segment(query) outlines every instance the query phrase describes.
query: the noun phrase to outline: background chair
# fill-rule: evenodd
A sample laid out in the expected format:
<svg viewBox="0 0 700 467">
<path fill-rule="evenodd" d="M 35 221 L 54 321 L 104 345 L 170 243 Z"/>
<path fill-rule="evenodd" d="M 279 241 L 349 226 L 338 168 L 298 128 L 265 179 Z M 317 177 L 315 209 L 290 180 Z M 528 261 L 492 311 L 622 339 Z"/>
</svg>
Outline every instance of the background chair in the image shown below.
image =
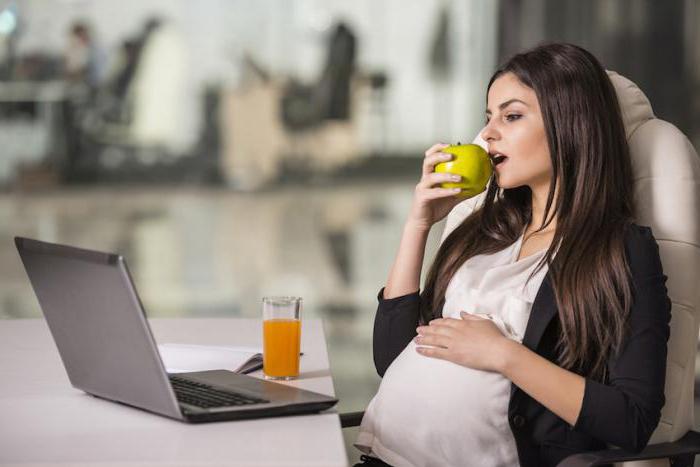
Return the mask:
<svg viewBox="0 0 700 467">
<path fill-rule="evenodd" d="M 655 117 L 648 99 L 633 82 L 613 72 L 608 72 L 616 90 L 622 111 L 632 159 L 637 206 L 636 223 L 650 226 L 659 245 L 664 272 L 668 276 L 667 287 L 672 303 L 671 333 L 669 338 L 665 394 L 666 400 L 659 424 L 645 450 L 636 454 L 615 448 L 570 456 L 560 463 L 560 467 L 595 466 L 621 462 L 624 467 L 692 466 L 696 454 L 700 453 L 700 433 L 693 431 L 695 362 L 700 318 L 700 289 L 696 282 L 700 274 L 700 159 L 687 138 L 673 125 Z M 458 204 L 447 218 L 442 240 L 483 202 L 483 194 Z M 359 425 L 363 412 L 341 414 L 342 427 Z M 486 147 L 486 143 L 478 136 L 474 142 Z"/>
</svg>

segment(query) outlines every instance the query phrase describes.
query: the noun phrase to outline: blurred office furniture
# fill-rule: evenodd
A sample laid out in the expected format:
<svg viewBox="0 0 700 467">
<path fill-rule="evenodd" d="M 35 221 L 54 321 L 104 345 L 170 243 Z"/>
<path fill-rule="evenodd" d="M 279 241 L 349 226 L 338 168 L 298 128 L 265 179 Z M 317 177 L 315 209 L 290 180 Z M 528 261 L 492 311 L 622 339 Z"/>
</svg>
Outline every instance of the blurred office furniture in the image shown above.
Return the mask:
<svg viewBox="0 0 700 467">
<path fill-rule="evenodd" d="M 125 144 L 147 148 L 161 148 L 163 155 L 173 155 L 184 151 L 182 124 L 187 109 L 183 106 L 187 69 L 184 45 L 181 38 L 174 27 L 155 21 L 146 24 L 146 30 L 140 40 L 125 44 L 125 61 L 121 70 L 116 73 L 114 84 L 115 97 L 124 108 L 119 111 L 122 121 L 106 121 L 95 137 L 116 144 Z"/>
<path fill-rule="evenodd" d="M 447 3 L 443 3 L 439 9 L 435 29 L 431 43 L 428 65 L 428 74 L 433 82 L 434 96 L 434 129 L 435 135 L 445 134 L 451 134 L 451 103 L 450 78 L 454 67 L 453 60 L 453 51 L 450 45 L 451 25 L 449 8 Z"/>
<path fill-rule="evenodd" d="M 221 168 L 224 178 L 230 185 L 241 188 L 254 188 L 276 179 L 286 166 L 291 169 L 314 171 L 318 173 L 327 173 L 347 163 L 360 154 L 357 132 L 357 114 L 353 113 L 348 121 L 328 120 L 302 131 L 293 132 L 285 128 L 280 117 L 284 84 L 280 81 L 251 83 L 243 88 L 224 90 L 221 109 L 221 130 L 222 139 Z M 353 83 L 352 100 L 359 100 L 365 88 L 355 89 Z"/>
<path fill-rule="evenodd" d="M 0 371 L 4 381 L 0 388 L 0 409 L 4 415 L 0 428 L 0 462 L 3 466 L 36 465 L 93 465 L 102 463 L 112 465 L 136 464 L 141 465 L 164 464 L 175 466 L 209 465 L 268 466 L 297 466 L 316 465 L 346 467 L 347 459 L 337 414 L 334 410 L 310 415 L 202 424 L 188 424 L 89 396 L 71 387 L 45 321 L 34 319 L 5 320 L 0 328 Z M 261 346 L 262 332 L 260 319 L 209 319 L 150 319 L 156 341 L 216 345 Z M 329 395 L 335 394 L 331 376 L 322 321 L 310 319 L 303 321 L 301 372 L 299 379 L 285 384 Z M 263 377 L 258 370 L 252 376 Z"/>
<path fill-rule="evenodd" d="M 282 98 L 281 117 L 291 143 L 286 153 L 284 161 L 294 169 L 295 164 L 300 166 L 301 170 L 317 170 L 323 172 L 346 163 L 348 158 L 353 156 L 348 150 L 358 151 L 357 144 L 352 144 L 357 137 L 357 128 L 351 124 L 355 103 L 353 99 L 354 87 L 358 83 L 355 79 L 356 41 L 355 35 L 347 25 L 341 22 L 335 26 L 330 36 L 324 68 L 317 82 L 307 86 L 298 84 L 293 81 L 287 83 Z M 345 153 L 334 152 L 333 146 L 346 146 Z M 315 145 L 321 146 L 321 152 L 315 151 Z"/>
<path fill-rule="evenodd" d="M 275 179 L 284 171 L 303 173 L 327 173 L 344 165 L 359 155 L 361 151 L 358 136 L 358 107 L 370 92 L 370 81 L 355 73 L 355 36 L 343 23 L 337 25 L 330 37 L 325 65 L 317 83 L 303 84 L 291 79 L 272 78 L 255 66 L 255 62 L 249 59 L 245 64 L 252 72 L 248 72 L 249 79 L 238 88 L 226 91 L 223 97 L 222 120 L 223 149 L 222 154 L 222 171 L 225 179 L 231 185 L 244 188 L 258 186 Z"/>
<path fill-rule="evenodd" d="M 243 88 L 225 90 L 222 98 L 221 117 L 222 150 L 221 157 L 221 169 L 225 181 L 232 186 L 240 188 L 254 188 L 275 180 L 286 171 L 292 171 L 302 176 L 312 174 L 328 174 L 358 158 L 362 151 L 358 136 L 359 112 L 354 111 L 348 120 L 327 120 L 299 131 L 291 131 L 284 126 L 280 117 L 284 84 L 276 79 L 268 82 L 252 83 Z M 354 80 L 351 84 L 351 99 L 355 104 L 366 100 L 367 90 L 366 81 Z"/>
<path fill-rule="evenodd" d="M 694 399 L 695 367 L 700 319 L 700 294 L 696 281 L 700 271 L 700 159 L 688 139 L 673 125 L 655 117 L 648 99 L 633 82 L 613 72 L 609 72 L 620 102 L 632 159 L 637 207 L 636 222 L 641 225 L 650 226 L 658 243 L 664 272 L 669 277 L 666 284 L 672 303 L 671 331 L 668 348 L 665 395 L 666 402 L 662 410 L 661 419 L 646 448 L 641 453 L 631 453 L 617 448 L 573 455 L 558 464 L 562 467 L 594 466 L 622 462 L 625 467 L 654 467 L 666 465 L 689 467 L 693 465 L 695 456 L 700 453 L 700 433 L 694 431 Z M 458 204 L 448 216 L 445 233 L 449 232 L 466 218 L 483 200 L 483 194 Z M 354 426 L 360 423 L 363 413 L 340 414 L 343 426 Z M 485 142 L 478 136 L 476 142 L 485 147 Z"/>
<path fill-rule="evenodd" d="M 346 120 L 350 117 L 351 109 L 350 88 L 355 68 L 355 55 L 356 41 L 355 36 L 346 24 L 340 23 L 335 28 L 330 38 L 328 51 L 324 68 L 317 83 L 307 86 L 292 82 L 288 86 L 283 97 L 282 118 L 286 127 L 292 130 L 301 130 L 318 124 L 325 120 Z"/>
<path fill-rule="evenodd" d="M 220 113 L 221 122 L 220 131 L 222 136 L 221 171 L 224 179 L 228 184 L 244 188 L 256 187 L 276 177 L 279 170 L 279 159 L 287 145 L 285 130 L 278 119 L 282 88 L 281 82 L 256 78 L 240 87 L 222 90 Z"/>
<path fill-rule="evenodd" d="M 133 103 L 133 120 L 129 128 L 129 136 L 137 145 L 150 146 L 158 146 L 164 148 L 169 155 L 182 154 L 187 148 L 187 133 L 184 127 L 188 109 L 186 105 L 187 76 L 188 72 L 184 40 L 175 28 L 166 24 L 155 25 L 143 47 L 132 85 L 129 93 Z"/>
<path fill-rule="evenodd" d="M 20 167 L 36 166 L 43 163 L 57 172 L 65 164 L 67 148 L 62 125 L 67 97 L 67 90 L 63 81 L 6 81 L 0 82 L 0 143 L 3 150 L 0 160 L 0 184 L 8 183 L 17 175 Z"/>
<path fill-rule="evenodd" d="M 71 179 L 75 181 L 107 181 L 125 179 L 139 179 L 143 173 L 154 172 L 154 178 L 169 172 L 177 171 L 177 167 L 190 152 L 195 142 L 192 113 L 196 110 L 193 101 L 196 97 L 190 88 L 188 61 L 184 40 L 176 27 L 155 18 L 147 21 L 142 32 L 135 37 L 124 41 L 119 55 L 103 84 L 97 91 L 93 104 L 84 110 L 82 118 L 75 122 L 80 134 L 79 150 L 75 151 Z"/>
<path fill-rule="evenodd" d="M 370 73 L 366 76 L 369 83 L 368 112 L 368 120 L 367 124 L 368 132 L 367 152 L 373 156 L 382 156 L 387 155 L 388 149 L 387 142 L 388 126 L 387 89 L 389 82 L 387 74 L 383 72 L 379 71 Z"/>
</svg>

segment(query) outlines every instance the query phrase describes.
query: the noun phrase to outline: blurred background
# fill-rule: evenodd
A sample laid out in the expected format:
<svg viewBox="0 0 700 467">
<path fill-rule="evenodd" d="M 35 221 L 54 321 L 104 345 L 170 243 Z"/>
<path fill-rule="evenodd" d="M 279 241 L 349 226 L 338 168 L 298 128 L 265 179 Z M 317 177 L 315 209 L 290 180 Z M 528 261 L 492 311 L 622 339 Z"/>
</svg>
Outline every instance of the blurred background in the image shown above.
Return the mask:
<svg viewBox="0 0 700 467">
<path fill-rule="evenodd" d="M 391 265 L 425 150 L 436 142 L 470 141 L 483 125 L 486 83 L 496 66 L 514 53 L 547 40 L 571 41 L 592 51 L 605 66 L 634 80 L 651 100 L 656 115 L 675 124 L 700 148 L 700 2 L 693 0 L 420 0 L 197 0 L 0 0 L 0 319 L 42 316 L 13 245 L 12 236 L 19 235 L 125 254 L 150 317 L 260 316 L 260 297 L 273 293 L 304 296 L 306 318 L 323 318 L 340 412 L 363 410 L 380 383 L 372 364 L 371 335 L 377 294 Z M 427 258 L 432 259 L 442 226 L 431 232 Z M 358 457 L 348 443 L 351 460 Z"/>
</svg>

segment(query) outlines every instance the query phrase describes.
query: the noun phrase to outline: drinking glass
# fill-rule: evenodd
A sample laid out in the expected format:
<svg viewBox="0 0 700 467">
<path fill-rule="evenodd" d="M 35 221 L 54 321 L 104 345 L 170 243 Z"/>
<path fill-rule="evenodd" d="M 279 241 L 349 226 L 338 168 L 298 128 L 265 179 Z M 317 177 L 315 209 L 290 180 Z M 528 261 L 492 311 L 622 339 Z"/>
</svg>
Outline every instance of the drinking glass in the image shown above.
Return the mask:
<svg viewBox="0 0 700 467">
<path fill-rule="evenodd" d="M 263 297 L 263 371 L 265 379 L 280 380 L 289 380 L 297 378 L 299 374 L 302 299 L 298 297 L 281 296 Z"/>
</svg>

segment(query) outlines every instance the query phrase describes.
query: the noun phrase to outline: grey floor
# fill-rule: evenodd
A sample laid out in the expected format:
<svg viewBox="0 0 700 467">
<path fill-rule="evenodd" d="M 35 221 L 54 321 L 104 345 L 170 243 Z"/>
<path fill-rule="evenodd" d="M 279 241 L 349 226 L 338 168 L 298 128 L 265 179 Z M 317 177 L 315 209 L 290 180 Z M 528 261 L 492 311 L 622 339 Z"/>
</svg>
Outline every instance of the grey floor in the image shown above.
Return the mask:
<svg viewBox="0 0 700 467">
<path fill-rule="evenodd" d="M 261 296 L 272 294 L 301 295 L 305 301 L 304 316 L 323 318 L 340 412 L 363 410 L 380 384 L 372 363 L 371 347 L 372 325 L 378 289 L 383 285 L 397 246 L 404 219 L 410 205 L 414 181 L 357 182 L 315 187 L 286 187 L 254 193 L 240 193 L 222 189 L 180 188 L 86 188 L 24 194 L 8 193 L 0 196 L 0 318 L 41 317 L 40 312 L 11 240 L 20 235 L 101 250 L 116 251 L 125 255 L 149 316 L 222 316 L 259 317 Z M 360 457 L 352 446 L 356 429 L 343 430 L 351 462 Z M 441 229 L 438 225 L 430 237 L 427 257 L 432 257 Z"/>
</svg>

